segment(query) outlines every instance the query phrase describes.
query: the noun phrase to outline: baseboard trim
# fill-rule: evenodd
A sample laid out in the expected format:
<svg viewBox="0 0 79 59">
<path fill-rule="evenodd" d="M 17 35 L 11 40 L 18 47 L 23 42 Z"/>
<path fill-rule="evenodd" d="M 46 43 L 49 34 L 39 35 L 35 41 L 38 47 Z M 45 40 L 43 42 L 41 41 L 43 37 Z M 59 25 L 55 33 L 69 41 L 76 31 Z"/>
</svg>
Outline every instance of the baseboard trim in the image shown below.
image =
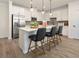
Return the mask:
<svg viewBox="0 0 79 59">
<path fill-rule="evenodd" d="M 3 37 L 5 38 L 0 38 L 1 39 L 8 39 L 8 37 Z"/>
</svg>

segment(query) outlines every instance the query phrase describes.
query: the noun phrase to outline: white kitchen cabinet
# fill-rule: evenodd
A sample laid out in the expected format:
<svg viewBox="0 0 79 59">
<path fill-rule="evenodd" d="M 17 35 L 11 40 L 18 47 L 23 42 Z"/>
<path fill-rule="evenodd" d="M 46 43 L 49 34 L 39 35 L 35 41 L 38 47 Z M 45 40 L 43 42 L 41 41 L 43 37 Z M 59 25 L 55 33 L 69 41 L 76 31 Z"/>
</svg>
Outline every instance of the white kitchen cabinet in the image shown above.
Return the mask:
<svg viewBox="0 0 79 59">
<path fill-rule="evenodd" d="M 31 14 L 30 10 L 26 9 L 25 10 L 25 20 L 27 21 L 31 21 Z"/>
<path fill-rule="evenodd" d="M 68 32 L 69 28 L 68 26 L 63 26 L 63 30 L 62 33 L 64 36 L 68 36 Z"/>
<path fill-rule="evenodd" d="M 68 20 L 68 8 L 63 8 L 59 9 L 53 11 L 53 16 L 56 17 L 57 17 L 57 21 L 63 21 Z"/>
<path fill-rule="evenodd" d="M 62 11 L 61 9 L 61 20 L 68 20 L 68 10 L 67 9 L 63 9 Z"/>
</svg>

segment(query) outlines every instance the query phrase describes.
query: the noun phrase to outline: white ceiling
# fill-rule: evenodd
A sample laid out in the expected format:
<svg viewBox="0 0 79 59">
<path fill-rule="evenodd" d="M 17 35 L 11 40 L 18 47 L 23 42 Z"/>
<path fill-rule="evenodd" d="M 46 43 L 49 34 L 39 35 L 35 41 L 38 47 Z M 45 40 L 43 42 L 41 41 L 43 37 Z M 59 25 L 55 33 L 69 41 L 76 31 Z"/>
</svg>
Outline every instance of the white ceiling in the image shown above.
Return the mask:
<svg viewBox="0 0 79 59">
<path fill-rule="evenodd" d="M 69 2 L 74 1 L 76 0 L 52 0 L 52 9 L 55 8 L 57 8 L 68 4 Z M 13 4 L 18 5 L 20 6 L 29 8 L 30 6 L 30 0 L 12 0 L 13 2 Z M 43 9 L 42 8 L 42 0 L 33 0 L 33 7 L 38 9 L 39 10 Z M 49 10 L 50 2 L 50 0 L 44 0 L 45 10 Z M 0 3 L 2 1 L 3 2 L 7 2 L 9 0 L 0 0 Z"/>
<path fill-rule="evenodd" d="M 8 0 L 0 0 L 1 3 L 8 3 L 10 1 Z"/>
<path fill-rule="evenodd" d="M 52 0 L 52 9 L 55 8 L 65 5 L 72 1 L 75 1 L 73 0 Z M 30 7 L 30 0 L 12 0 L 13 2 L 13 4 L 15 4 L 26 7 Z M 42 0 L 33 0 L 33 7 L 38 9 L 39 10 L 43 9 L 42 8 Z M 49 10 L 50 2 L 50 0 L 44 0 L 45 8 L 46 6 L 45 10 Z"/>
</svg>

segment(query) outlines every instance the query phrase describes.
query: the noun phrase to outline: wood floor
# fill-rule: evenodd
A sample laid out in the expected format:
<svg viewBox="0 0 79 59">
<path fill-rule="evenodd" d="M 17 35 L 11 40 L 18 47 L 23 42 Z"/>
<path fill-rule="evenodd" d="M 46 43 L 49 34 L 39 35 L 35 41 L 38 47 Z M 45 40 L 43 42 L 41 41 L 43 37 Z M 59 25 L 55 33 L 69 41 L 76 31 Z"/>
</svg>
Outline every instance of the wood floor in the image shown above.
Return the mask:
<svg viewBox="0 0 79 59">
<path fill-rule="evenodd" d="M 24 55 L 18 46 L 17 42 L 18 44 L 18 41 L 16 40 L 10 40 L 4 39 L 0 39 L 0 58 L 78 58 L 79 56 L 79 40 L 77 39 L 69 39 L 66 37 L 62 37 L 62 43 L 61 43 L 55 47 L 52 46 L 51 51 L 47 51 L 47 49 L 45 54 L 42 53 L 42 50 L 41 50 L 37 52 L 41 52 L 37 54 L 32 52 L 31 52 L 28 54 L 26 54 Z"/>
</svg>

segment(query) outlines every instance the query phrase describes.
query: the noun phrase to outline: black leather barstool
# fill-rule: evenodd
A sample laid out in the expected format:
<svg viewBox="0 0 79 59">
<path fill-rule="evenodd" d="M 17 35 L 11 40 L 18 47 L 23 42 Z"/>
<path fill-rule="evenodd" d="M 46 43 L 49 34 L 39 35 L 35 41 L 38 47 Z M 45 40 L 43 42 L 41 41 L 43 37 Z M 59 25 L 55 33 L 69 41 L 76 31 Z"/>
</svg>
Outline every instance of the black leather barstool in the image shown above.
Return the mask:
<svg viewBox="0 0 79 59">
<path fill-rule="evenodd" d="M 50 49 L 50 41 L 53 40 L 54 46 L 56 46 L 55 41 L 54 39 L 55 39 L 56 31 L 57 28 L 56 27 L 52 27 L 50 32 L 46 32 L 47 42 L 49 45 L 49 51 Z M 50 39 L 49 40 L 49 38 L 50 38 Z M 54 37 L 54 38 L 53 38 L 53 37 Z"/>
<path fill-rule="evenodd" d="M 62 43 L 61 35 L 62 37 L 62 34 L 63 26 L 59 26 L 57 33 L 56 31 L 56 36 L 60 38 L 58 38 Z"/>
<path fill-rule="evenodd" d="M 46 32 L 46 28 L 40 28 L 37 30 L 37 34 L 36 35 L 34 34 L 29 36 L 30 40 L 30 42 L 29 49 L 32 49 L 30 47 L 33 40 L 35 43 L 35 48 L 36 50 L 38 45 L 37 44 L 38 41 L 41 42 L 41 46 L 43 50 L 44 54 L 45 53 L 43 43 L 44 43 L 44 39 Z M 29 50 L 27 51 L 29 52 Z"/>
</svg>

